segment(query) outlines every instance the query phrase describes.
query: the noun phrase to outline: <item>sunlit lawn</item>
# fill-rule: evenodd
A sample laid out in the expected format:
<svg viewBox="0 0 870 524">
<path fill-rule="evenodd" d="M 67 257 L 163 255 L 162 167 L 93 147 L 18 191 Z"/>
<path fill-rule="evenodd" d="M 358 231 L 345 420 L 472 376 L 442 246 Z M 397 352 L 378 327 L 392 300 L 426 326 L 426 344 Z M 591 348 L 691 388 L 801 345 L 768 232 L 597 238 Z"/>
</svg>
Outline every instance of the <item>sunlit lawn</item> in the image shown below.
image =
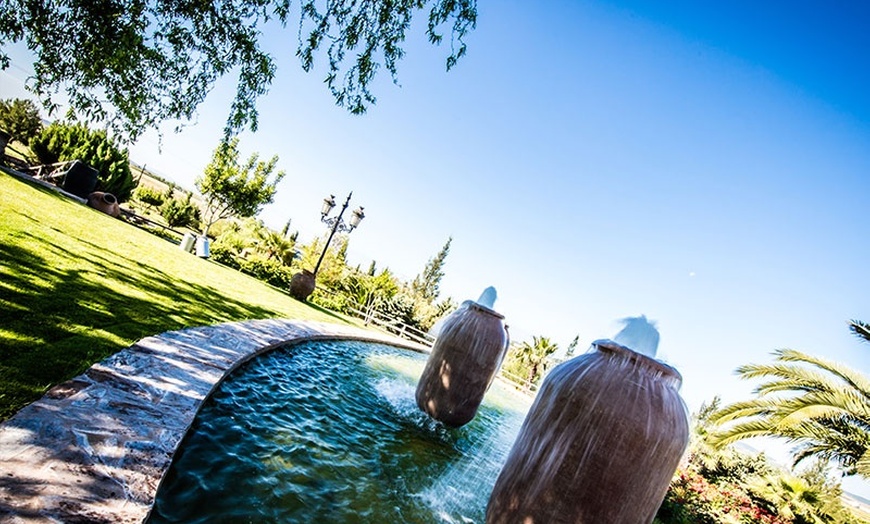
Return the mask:
<svg viewBox="0 0 870 524">
<path fill-rule="evenodd" d="M 47 190 L 0 172 L 0 420 L 5 419 L 26 404 L 40 397 L 47 389 L 84 371 L 87 367 L 146 336 L 180 328 L 256 318 L 282 317 L 343 322 L 337 315 L 304 304 L 246 275 L 185 253 L 175 245 Z"/>
</svg>

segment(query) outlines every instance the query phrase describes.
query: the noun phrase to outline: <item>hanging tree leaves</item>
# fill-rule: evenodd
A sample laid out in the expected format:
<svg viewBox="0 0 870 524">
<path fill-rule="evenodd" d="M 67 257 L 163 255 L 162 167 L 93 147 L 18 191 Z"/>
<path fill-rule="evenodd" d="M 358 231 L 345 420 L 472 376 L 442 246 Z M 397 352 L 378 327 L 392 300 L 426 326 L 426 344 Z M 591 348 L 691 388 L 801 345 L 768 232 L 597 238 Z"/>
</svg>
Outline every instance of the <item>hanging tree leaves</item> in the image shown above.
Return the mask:
<svg viewBox="0 0 870 524">
<path fill-rule="evenodd" d="M 31 88 L 50 112 L 58 108 L 52 97 L 62 90 L 68 98 L 72 114 L 105 123 L 130 140 L 166 119 L 190 120 L 219 77 L 232 72 L 238 74 L 237 88 L 226 126 L 227 135 L 248 127 L 257 130 L 256 100 L 266 92 L 275 75 L 275 60 L 261 48 L 259 40 L 268 23 L 286 27 L 291 17 L 291 0 L 58 0 L 50 2 L 11 0 L 0 3 L 0 69 L 8 67 L 11 59 L 3 50 L 8 44 L 23 41 L 36 57 Z M 314 70 L 317 54 L 325 51 L 327 63 L 326 83 L 338 104 L 353 113 L 362 113 L 376 100 L 369 88 L 381 65 L 396 79 L 398 61 L 404 56 L 403 44 L 413 18 L 428 8 L 427 37 L 434 44 L 442 43 L 444 27 L 450 28 L 450 52 L 446 62 L 448 71 L 467 52 L 463 37 L 476 26 L 476 0 L 299 0 L 297 18 L 299 25 L 296 53 L 305 72 Z"/>
</svg>

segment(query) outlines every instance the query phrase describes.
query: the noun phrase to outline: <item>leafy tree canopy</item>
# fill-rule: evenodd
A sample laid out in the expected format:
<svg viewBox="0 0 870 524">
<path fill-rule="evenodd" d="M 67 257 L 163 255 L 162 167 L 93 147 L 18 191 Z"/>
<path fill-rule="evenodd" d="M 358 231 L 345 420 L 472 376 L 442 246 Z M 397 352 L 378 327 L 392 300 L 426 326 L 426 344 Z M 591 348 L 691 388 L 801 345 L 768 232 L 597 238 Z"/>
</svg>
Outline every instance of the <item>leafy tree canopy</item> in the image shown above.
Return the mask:
<svg viewBox="0 0 870 524">
<path fill-rule="evenodd" d="M 226 142 L 222 142 L 214 152 L 212 160 L 206 167 L 203 176 L 199 177 L 195 183 L 205 200 L 206 207 L 203 218 L 203 234 L 208 234 L 209 227 L 219 220 L 231 217 L 252 217 L 259 213 L 263 206 L 272 202 L 278 182 L 285 176 L 284 171 L 278 171 L 270 182 L 269 178 L 275 169 L 278 159 L 277 154 L 268 161 L 260 161 L 257 153 L 252 154 L 244 164 L 239 163 L 238 137 Z"/>
<path fill-rule="evenodd" d="M 10 134 L 13 139 L 17 140 L 26 145 L 29 145 L 30 139 L 37 135 L 42 127 L 42 123 L 37 106 L 30 99 L 9 99 L 5 100 L 0 100 L 0 129 Z"/>
<path fill-rule="evenodd" d="M 68 98 L 72 114 L 105 123 L 132 141 L 144 130 L 168 119 L 190 120 L 218 78 L 229 73 L 238 74 L 237 90 L 226 126 L 228 135 L 247 127 L 257 130 L 256 99 L 266 92 L 276 73 L 275 59 L 260 47 L 260 36 L 270 21 L 285 28 L 291 17 L 292 0 L 218 0 L 214 1 L 120 0 L 31 2 L 22 0 L 0 2 L 0 67 L 5 69 L 11 62 L 3 47 L 22 40 L 36 56 L 32 89 L 51 114 L 57 107 L 51 96 L 63 90 Z M 442 42 L 444 26 L 451 27 L 451 49 L 446 63 L 448 71 L 467 50 L 462 38 L 476 26 L 476 0 L 299 0 L 298 41 L 295 52 L 305 72 L 314 69 L 316 55 L 325 52 L 328 64 L 325 80 L 338 105 L 360 114 L 376 100 L 369 87 L 382 66 L 396 79 L 398 61 L 404 56 L 403 41 L 415 15 L 428 9 L 427 37 L 434 45 Z"/>
</svg>

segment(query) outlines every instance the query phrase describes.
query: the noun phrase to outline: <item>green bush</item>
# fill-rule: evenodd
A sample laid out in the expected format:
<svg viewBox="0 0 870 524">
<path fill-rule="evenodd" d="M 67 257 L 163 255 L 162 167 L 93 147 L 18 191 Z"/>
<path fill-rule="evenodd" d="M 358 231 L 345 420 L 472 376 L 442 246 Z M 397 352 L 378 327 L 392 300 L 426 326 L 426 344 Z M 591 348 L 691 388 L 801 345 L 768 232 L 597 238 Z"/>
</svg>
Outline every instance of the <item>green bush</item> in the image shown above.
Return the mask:
<svg viewBox="0 0 870 524">
<path fill-rule="evenodd" d="M 657 514 L 653 524 L 791 524 L 792 520 L 782 518 L 757 504 L 744 489 L 734 484 L 719 485 L 711 483 L 697 472 L 687 469 L 678 473 L 673 480 L 665 499 Z"/>
<path fill-rule="evenodd" d="M 165 201 L 160 209 L 160 213 L 170 228 L 181 227 L 186 227 L 197 228 L 200 218 L 200 213 L 198 208 L 191 203 L 191 196 L 189 193 L 185 201 L 175 198 L 170 198 Z"/>
<path fill-rule="evenodd" d="M 237 270 L 241 269 L 241 266 L 232 249 L 225 245 L 216 242 L 212 244 L 211 243 L 209 259 L 213 261 Z"/>
<path fill-rule="evenodd" d="M 402 322 L 418 329 L 422 330 L 414 316 L 415 312 L 414 308 L 415 304 L 413 297 L 405 292 L 400 292 L 386 301 L 379 303 L 375 310 L 389 317 L 395 318 Z"/>
<path fill-rule="evenodd" d="M 163 193 L 149 187 L 143 186 L 139 186 L 132 195 L 134 199 L 150 207 L 161 207 L 165 201 Z"/>
<path fill-rule="evenodd" d="M 239 262 L 241 271 L 281 289 L 288 289 L 292 276 L 292 272 L 289 267 L 284 266 L 278 261 L 256 257 L 251 259 L 243 259 Z"/>
<path fill-rule="evenodd" d="M 308 299 L 309 302 L 323 308 L 342 313 L 349 313 L 350 309 L 353 305 L 353 300 L 343 293 L 339 292 L 323 287 L 319 285 Z"/>
<path fill-rule="evenodd" d="M 78 124 L 54 123 L 44 129 L 31 140 L 30 148 L 42 164 L 50 164 L 63 161 L 80 160 L 99 172 L 96 190 L 112 193 L 120 202 L 128 201 L 136 185 L 129 168 L 128 150 L 122 148 L 103 131 L 95 131 Z"/>
</svg>

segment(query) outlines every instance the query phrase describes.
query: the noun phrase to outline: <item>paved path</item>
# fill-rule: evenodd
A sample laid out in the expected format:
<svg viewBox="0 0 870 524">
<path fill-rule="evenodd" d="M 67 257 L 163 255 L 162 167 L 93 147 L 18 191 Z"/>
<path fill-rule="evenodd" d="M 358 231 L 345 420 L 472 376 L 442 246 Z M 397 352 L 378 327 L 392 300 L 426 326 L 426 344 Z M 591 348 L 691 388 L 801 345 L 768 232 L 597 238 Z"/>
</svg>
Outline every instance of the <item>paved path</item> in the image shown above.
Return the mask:
<svg viewBox="0 0 870 524">
<path fill-rule="evenodd" d="M 204 401 L 228 374 L 251 358 L 277 346 L 308 340 L 340 338 L 381 342 L 421 350 L 422 346 L 387 335 L 342 325 L 277 319 L 234 323 L 169 332 L 146 338 L 90 368 L 87 372 L 50 390 L 42 399 L 26 407 L 0 426 L 0 522 L 20 523 L 43 522 L 140 523 L 147 517 L 160 482 L 170 465 L 175 451 Z"/>
</svg>

